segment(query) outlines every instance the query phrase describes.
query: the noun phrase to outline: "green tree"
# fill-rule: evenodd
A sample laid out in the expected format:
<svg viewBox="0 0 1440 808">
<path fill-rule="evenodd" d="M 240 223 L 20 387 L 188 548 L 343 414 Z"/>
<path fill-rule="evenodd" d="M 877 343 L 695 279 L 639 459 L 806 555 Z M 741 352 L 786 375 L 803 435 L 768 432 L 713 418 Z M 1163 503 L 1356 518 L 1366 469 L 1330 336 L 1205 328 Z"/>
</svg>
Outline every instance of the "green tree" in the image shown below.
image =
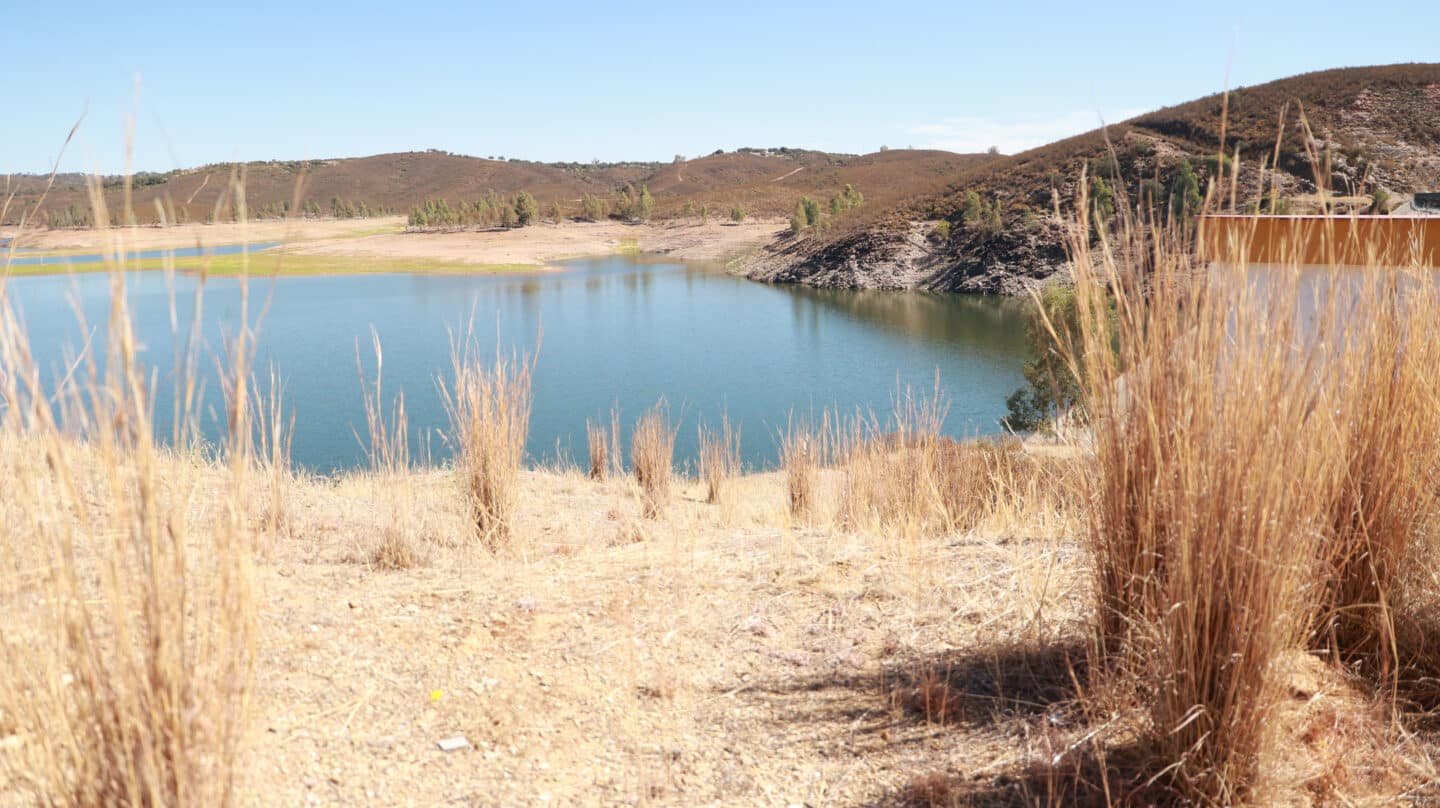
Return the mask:
<svg viewBox="0 0 1440 808">
<path fill-rule="evenodd" d="M 709 211 L 708 204 L 702 204 L 700 208 L 700 219 L 702 225 L 708 224 Z"/>
<path fill-rule="evenodd" d="M 950 240 L 952 229 L 951 222 L 943 220 L 938 222 L 928 235 L 929 240 L 937 244 L 945 244 Z"/>
<path fill-rule="evenodd" d="M 527 192 L 521 191 L 515 199 L 514 208 L 515 217 L 519 227 L 528 226 L 538 215 L 538 205 L 532 196 Z"/>
<path fill-rule="evenodd" d="M 637 218 L 643 221 L 648 221 L 655 207 L 655 200 L 648 190 L 648 186 L 642 185 L 638 199 L 635 213 Z"/>
<path fill-rule="evenodd" d="M 799 235 L 808 226 L 806 208 L 803 201 L 797 203 L 796 209 L 789 222 L 789 227 L 791 235 Z"/>
<path fill-rule="evenodd" d="M 1001 419 L 1002 428 L 1016 432 L 1031 432 L 1049 429 L 1058 416 L 1077 407 L 1081 402 L 1081 386 L 1063 357 L 1077 344 L 1080 333 L 1080 314 L 1073 288 L 1052 282 L 1041 291 L 1038 305 L 1029 315 L 1026 330 L 1032 357 L 1021 370 L 1027 385 L 1016 390 L 1006 400 L 1008 414 Z M 1054 329 L 1054 334 L 1044 325 L 1047 318 Z"/>
<path fill-rule="evenodd" d="M 1103 177 L 1097 175 L 1091 178 L 1091 190 L 1090 195 L 1094 224 L 1098 234 L 1114 217 L 1116 213 L 1114 193 Z"/>
<path fill-rule="evenodd" d="M 598 197 L 590 194 L 585 194 L 582 198 L 583 217 L 590 221 L 600 221 L 605 217 L 606 209 L 604 201 Z"/>
<path fill-rule="evenodd" d="M 812 227 L 819 225 L 821 221 L 822 215 L 821 209 L 819 203 L 815 200 L 807 196 L 803 196 L 800 203 L 803 213 L 805 225 Z"/>
<path fill-rule="evenodd" d="M 747 215 L 743 206 L 737 204 L 730 209 L 730 217 L 733 222 L 738 223 L 743 222 Z"/>
<path fill-rule="evenodd" d="M 984 204 L 979 194 L 974 191 L 968 191 L 964 198 L 961 215 L 963 224 L 969 227 L 978 227 L 984 219 Z"/>
<path fill-rule="evenodd" d="M 1193 165 L 1188 158 L 1182 161 L 1171 184 L 1170 199 L 1170 209 L 1172 216 L 1187 218 L 1198 213 L 1202 203 L 1198 179 Z"/>
</svg>

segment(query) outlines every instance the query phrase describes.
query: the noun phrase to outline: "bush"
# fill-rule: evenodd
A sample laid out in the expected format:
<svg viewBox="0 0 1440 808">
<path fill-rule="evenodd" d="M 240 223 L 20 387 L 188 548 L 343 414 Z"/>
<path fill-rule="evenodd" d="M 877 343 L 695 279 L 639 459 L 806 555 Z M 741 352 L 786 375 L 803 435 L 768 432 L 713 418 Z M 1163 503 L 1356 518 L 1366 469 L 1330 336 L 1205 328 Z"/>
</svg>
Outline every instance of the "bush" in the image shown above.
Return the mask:
<svg viewBox="0 0 1440 808">
<path fill-rule="evenodd" d="M 730 218 L 732 222 L 739 223 L 744 221 L 747 214 L 743 206 L 737 204 L 730 209 Z"/>
<path fill-rule="evenodd" d="M 928 235 L 928 239 L 932 242 L 938 244 L 945 244 L 950 240 L 952 228 L 950 222 L 941 220 L 935 226 Z"/>
</svg>

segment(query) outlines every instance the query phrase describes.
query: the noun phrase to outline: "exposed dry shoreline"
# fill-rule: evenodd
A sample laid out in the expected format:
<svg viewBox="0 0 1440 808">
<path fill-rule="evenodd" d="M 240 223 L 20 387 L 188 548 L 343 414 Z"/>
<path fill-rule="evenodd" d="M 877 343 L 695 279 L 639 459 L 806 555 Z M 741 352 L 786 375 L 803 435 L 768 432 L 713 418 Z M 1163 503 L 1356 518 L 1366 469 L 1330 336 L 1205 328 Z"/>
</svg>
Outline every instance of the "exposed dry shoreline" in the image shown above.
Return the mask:
<svg viewBox="0 0 1440 808">
<path fill-rule="evenodd" d="M 569 222 L 559 225 L 545 223 L 509 230 L 463 230 L 421 233 L 405 232 L 402 217 L 340 220 L 261 221 L 241 224 L 196 224 L 167 227 L 112 228 L 107 230 L 29 230 L 18 234 L 12 229 L 0 231 L 0 237 L 16 237 L 15 247 L 73 254 L 111 250 L 151 250 L 244 243 L 284 242 L 286 255 L 298 257 L 354 258 L 360 261 L 409 261 L 459 266 L 545 266 L 568 258 L 639 252 L 671 255 L 683 260 L 727 262 L 753 253 L 784 229 L 783 222 L 764 220 L 700 224 L 694 221 L 630 224 L 615 222 Z"/>
</svg>

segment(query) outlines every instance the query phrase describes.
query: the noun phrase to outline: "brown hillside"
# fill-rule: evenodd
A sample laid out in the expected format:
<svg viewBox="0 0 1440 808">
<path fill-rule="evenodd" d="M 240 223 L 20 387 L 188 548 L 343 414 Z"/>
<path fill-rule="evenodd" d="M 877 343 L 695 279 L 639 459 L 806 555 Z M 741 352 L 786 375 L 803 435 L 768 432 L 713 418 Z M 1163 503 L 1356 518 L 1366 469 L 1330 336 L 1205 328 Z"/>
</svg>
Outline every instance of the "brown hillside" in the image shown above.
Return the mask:
<svg viewBox="0 0 1440 808">
<path fill-rule="evenodd" d="M 1162 204 L 1183 161 L 1191 161 L 1203 187 L 1215 172 L 1225 97 L 1218 93 L 998 160 L 973 163 L 953 176 L 938 193 L 917 196 L 892 211 L 880 206 L 846 218 L 821 236 L 779 241 L 751 268 L 755 277 L 837 286 L 907 286 L 951 290 L 1014 292 L 1055 273 L 1063 266 L 1062 229 L 1050 218 L 1055 194 L 1064 208 L 1075 197 L 1082 168 L 1123 185 L 1131 199 L 1139 199 L 1142 182 L 1160 191 Z M 1367 195 L 1380 188 L 1397 195 L 1440 187 L 1440 64 L 1408 64 L 1322 71 L 1231 91 L 1224 147 L 1228 156 L 1239 150 L 1241 170 L 1236 210 L 1257 206 L 1271 189 L 1298 207 L 1313 199 L 1317 186 L 1310 154 L 1329 164 L 1328 188 L 1341 195 Z M 1002 211 L 1002 231 L 990 233 L 963 220 L 964 199 L 972 191 Z M 943 243 L 926 240 L 921 221 L 950 221 L 952 237 Z M 1272 165 L 1283 110 L 1284 124 L 1277 170 L 1261 175 L 1260 164 Z"/>
<path fill-rule="evenodd" d="M 525 191 L 533 195 L 547 213 L 554 203 L 575 214 L 584 195 L 610 197 L 629 185 L 647 185 L 656 199 L 656 217 L 666 218 L 706 205 L 715 216 L 724 216 L 737 204 L 753 216 L 783 215 L 793 211 L 801 196 L 829 197 L 851 183 L 877 206 L 892 205 L 943 189 L 945 182 L 969 165 L 991 159 L 983 155 L 959 155 L 946 152 L 901 150 L 858 156 L 789 149 L 744 149 L 675 163 L 580 164 L 492 160 L 435 151 L 328 160 L 255 162 L 238 166 L 214 165 L 165 173 L 135 175 L 134 208 L 142 221 L 156 221 L 157 201 L 170 219 L 189 221 L 229 217 L 231 201 L 225 197 L 230 173 L 238 170 L 244 173 L 248 208 L 252 211 L 274 210 L 297 199 L 314 203 L 328 214 L 333 199 L 402 213 L 427 199 L 446 199 L 452 203 L 474 200 L 493 192 L 503 196 Z M 67 173 L 56 178 L 55 186 L 39 205 L 46 177 L 28 176 L 12 177 L 11 188 L 16 195 L 6 218 L 12 224 L 22 215 L 59 220 L 70 207 L 82 212 L 89 209 L 83 176 Z M 104 178 L 109 208 L 119 209 L 123 178 Z"/>
</svg>

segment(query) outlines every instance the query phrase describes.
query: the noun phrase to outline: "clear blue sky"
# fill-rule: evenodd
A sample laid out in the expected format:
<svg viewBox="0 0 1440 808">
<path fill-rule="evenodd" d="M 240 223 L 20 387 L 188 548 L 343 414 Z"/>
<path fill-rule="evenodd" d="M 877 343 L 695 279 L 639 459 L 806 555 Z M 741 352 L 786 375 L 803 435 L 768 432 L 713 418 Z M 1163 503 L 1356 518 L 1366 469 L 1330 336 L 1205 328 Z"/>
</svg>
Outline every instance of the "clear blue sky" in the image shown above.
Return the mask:
<svg viewBox="0 0 1440 808">
<path fill-rule="evenodd" d="M 628 4 L 603 0 L 489 3 L 306 0 L 182 3 L 0 0 L 0 56 L 6 81 L 0 100 L 0 173 L 48 171 L 71 124 L 85 112 L 81 132 L 61 169 L 115 172 L 124 167 L 125 119 L 135 111 L 135 168 L 157 170 L 237 159 L 320 158 L 428 148 L 542 160 L 664 159 L 744 146 L 798 146 L 850 152 L 870 152 L 882 145 L 1014 151 L 1093 127 L 1101 115 L 1111 120 L 1221 90 L 1229 67 L 1232 87 L 1329 67 L 1440 59 L 1440 7 L 1427 3 L 1402 4 L 1222 2 L 1190 4 L 1184 12 L 1169 3 L 839 2 L 811 5 L 740 2 Z"/>
</svg>

